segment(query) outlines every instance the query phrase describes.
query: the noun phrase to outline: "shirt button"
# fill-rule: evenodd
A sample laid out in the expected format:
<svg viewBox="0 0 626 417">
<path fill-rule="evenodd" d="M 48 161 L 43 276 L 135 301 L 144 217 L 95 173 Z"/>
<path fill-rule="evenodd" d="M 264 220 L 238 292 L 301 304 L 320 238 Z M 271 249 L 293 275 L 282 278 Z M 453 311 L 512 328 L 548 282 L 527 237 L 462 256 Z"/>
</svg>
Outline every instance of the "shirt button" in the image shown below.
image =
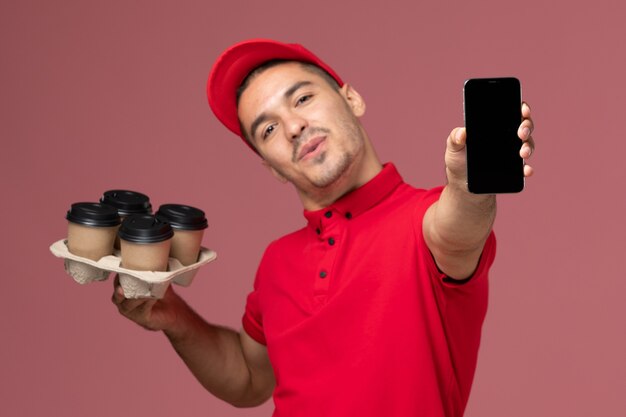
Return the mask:
<svg viewBox="0 0 626 417">
<path fill-rule="evenodd" d="M 335 244 L 335 242 L 334 237 L 333 239 L 332 237 L 328 239 L 329 246 L 330 244 L 331 246 Z"/>
<path fill-rule="evenodd" d="M 331 218 L 332 216 L 332 212 L 330 211 L 326 211 L 328 212 L 325 212 L 324 216 L 327 218 Z"/>
<path fill-rule="evenodd" d="M 348 219 L 352 219 L 352 213 L 348 212 L 345 214 L 346 219 L 347 218 Z"/>
<path fill-rule="evenodd" d="M 319 277 L 323 279 L 327 277 L 327 273 L 326 271 L 322 271 L 319 273 Z"/>
</svg>

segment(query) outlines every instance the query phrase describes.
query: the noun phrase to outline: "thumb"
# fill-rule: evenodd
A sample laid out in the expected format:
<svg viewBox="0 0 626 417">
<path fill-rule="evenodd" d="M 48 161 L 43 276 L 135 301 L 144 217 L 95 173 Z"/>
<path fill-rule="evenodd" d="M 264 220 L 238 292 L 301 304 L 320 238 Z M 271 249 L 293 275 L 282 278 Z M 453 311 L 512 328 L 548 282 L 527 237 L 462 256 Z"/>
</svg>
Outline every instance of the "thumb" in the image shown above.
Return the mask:
<svg viewBox="0 0 626 417">
<path fill-rule="evenodd" d="M 450 134 L 447 141 L 447 146 L 449 151 L 456 152 L 463 150 L 465 148 L 466 140 L 466 132 L 465 128 L 459 127 L 453 129 Z"/>
</svg>

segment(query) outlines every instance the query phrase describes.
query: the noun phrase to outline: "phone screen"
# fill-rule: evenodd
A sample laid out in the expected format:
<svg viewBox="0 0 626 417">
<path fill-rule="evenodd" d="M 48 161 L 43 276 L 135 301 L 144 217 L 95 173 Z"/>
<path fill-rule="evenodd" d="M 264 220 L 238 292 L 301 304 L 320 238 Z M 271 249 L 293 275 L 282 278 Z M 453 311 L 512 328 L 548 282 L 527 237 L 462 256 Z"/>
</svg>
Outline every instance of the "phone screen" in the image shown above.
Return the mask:
<svg viewBox="0 0 626 417">
<path fill-rule="evenodd" d="M 470 192 L 481 194 L 513 193 L 522 191 L 524 187 L 523 160 L 519 154 L 522 142 L 516 133 L 522 120 L 521 109 L 521 88 L 519 80 L 515 78 L 486 78 L 466 80 L 464 88 L 464 108 L 467 137 L 466 149 L 467 155 L 468 188 Z"/>
</svg>

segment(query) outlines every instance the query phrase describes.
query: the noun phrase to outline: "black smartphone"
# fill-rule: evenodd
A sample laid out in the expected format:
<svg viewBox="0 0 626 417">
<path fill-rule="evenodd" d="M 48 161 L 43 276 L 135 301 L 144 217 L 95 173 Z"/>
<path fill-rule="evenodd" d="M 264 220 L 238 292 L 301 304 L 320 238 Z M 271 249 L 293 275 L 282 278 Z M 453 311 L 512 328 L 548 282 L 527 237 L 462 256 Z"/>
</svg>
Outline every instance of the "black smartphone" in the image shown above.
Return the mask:
<svg viewBox="0 0 626 417">
<path fill-rule="evenodd" d="M 520 155 L 522 142 L 517 133 L 522 120 L 521 107 L 521 85 L 517 78 L 509 77 L 507 78 L 478 78 L 466 80 L 464 87 L 464 112 L 467 141 L 466 145 L 468 186 L 470 192 L 480 194 L 515 193 L 522 191 L 524 187 L 524 162 Z"/>
</svg>

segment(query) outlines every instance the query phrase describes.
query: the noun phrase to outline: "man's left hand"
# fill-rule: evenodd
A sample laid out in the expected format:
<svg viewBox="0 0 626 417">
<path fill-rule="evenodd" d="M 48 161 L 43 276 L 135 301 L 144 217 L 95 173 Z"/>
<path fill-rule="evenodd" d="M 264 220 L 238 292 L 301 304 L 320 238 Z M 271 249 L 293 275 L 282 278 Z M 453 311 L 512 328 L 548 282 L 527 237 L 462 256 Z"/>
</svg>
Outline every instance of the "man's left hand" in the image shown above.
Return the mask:
<svg viewBox="0 0 626 417">
<path fill-rule="evenodd" d="M 467 179 L 467 162 L 465 146 L 466 142 L 466 132 L 465 128 L 458 127 L 453 129 L 448 138 L 445 159 L 448 182 L 452 184 L 460 185 L 466 189 Z M 533 153 L 535 148 L 535 143 L 532 136 L 534 126 L 529 105 L 525 101 L 522 105 L 522 116 L 523 120 L 518 129 L 518 136 L 522 142 L 520 150 L 520 155 L 524 161 L 524 176 L 529 177 L 533 175 L 534 170 L 527 162 Z"/>
</svg>

